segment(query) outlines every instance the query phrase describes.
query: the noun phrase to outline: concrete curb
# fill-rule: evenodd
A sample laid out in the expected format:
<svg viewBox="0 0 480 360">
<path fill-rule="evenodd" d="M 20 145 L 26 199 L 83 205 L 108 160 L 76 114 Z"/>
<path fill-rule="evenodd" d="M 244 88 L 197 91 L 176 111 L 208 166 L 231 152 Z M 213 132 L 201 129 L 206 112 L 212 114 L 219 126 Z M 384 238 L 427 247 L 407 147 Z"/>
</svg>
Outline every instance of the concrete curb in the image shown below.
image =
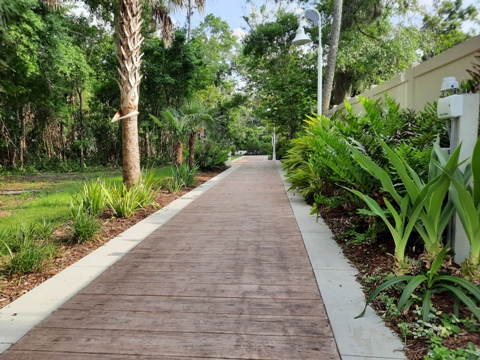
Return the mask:
<svg viewBox="0 0 480 360">
<path fill-rule="evenodd" d="M 0 310 L 0 355 L 13 344 L 19 340 L 28 332 L 101 274 L 152 233 L 176 215 L 188 205 L 232 173 L 237 170 L 239 166 L 233 166 L 227 170 L 174 201 L 135 225 L 72 265 L 38 286 Z"/>
<path fill-rule="evenodd" d="M 324 302 L 327 313 L 341 357 L 345 360 L 388 359 L 407 359 L 402 351 L 403 345 L 399 338 L 384 324 L 382 319 L 369 306 L 364 317 L 358 319 L 354 319 L 363 309 L 365 302 L 365 298 L 360 285 L 355 279 L 358 272 L 343 255 L 342 251 L 333 238 L 333 234 L 321 218 L 317 220 L 316 215 L 310 215 L 311 208 L 300 194 L 296 191 L 287 193 L 292 209 L 294 213 L 312 265 L 320 292 Z M 277 160 L 277 167 L 287 192 L 291 184 L 287 183 L 285 179 L 285 173 L 281 167 L 281 163 Z"/>
</svg>

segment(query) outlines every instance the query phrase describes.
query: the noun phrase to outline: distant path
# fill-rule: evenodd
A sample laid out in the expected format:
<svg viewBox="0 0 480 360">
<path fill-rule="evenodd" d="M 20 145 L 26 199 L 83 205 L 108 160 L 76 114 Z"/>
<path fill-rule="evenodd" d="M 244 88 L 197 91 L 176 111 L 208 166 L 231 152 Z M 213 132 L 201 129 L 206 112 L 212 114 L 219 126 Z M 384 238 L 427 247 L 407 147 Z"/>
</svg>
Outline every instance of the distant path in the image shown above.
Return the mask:
<svg viewBox="0 0 480 360">
<path fill-rule="evenodd" d="M 309 260 L 282 182 L 274 162 L 266 161 L 264 157 L 245 157 L 240 168 L 196 200 L 157 230 L 3 354 L 0 360 L 20 359 L 24 360 L 143 359 L 270 359 L 274 360 L 311 359 L 340 359 Z"/>
</svg>

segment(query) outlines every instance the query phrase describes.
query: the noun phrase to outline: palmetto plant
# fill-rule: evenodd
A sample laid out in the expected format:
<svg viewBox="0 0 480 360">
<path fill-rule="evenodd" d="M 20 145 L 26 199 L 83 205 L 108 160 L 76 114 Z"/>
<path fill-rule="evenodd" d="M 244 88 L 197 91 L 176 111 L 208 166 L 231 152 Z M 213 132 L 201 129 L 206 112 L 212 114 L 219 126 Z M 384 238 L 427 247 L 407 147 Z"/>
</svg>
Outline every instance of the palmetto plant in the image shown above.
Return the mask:
<svg viewBox="0 0 480 360">
<path fill-rule="evenodd" d="M 298 188 L 306 198 L 313 199 L 315 194 L 321 192 L 324 181 L 331 181 L 344 186 L 354 186 L 366 189 L 372 186 L 372 177 L 351 157 L 350 152 L 342 132 L 346 126 L 341 120 L 331 120 L 325 117 L 315 117 L 307 116 L 304 136 L 291 141 L 292 146 L 283 162 L 284 168 L 287 172 L 287 180 L 292 183 L 291 190 Z"/>
<path fill-rule="evenodd" d="M 214 120 L 211 114 L 212 110 L 206 106 L 200 101 L 196 99 L 192 99 L 187 101 L 180 107 L 180 112 L 187 123 L 187 127 L 189 135 L 188 146 L 189 156 L 188 160 L 189 166 L 192 170 L 194 167 L 195 144 L 198 134 L 205 130 L 206 127 L 212 127 L 214 123 Z"/>
<path fill-rule="evenodd" d="M 171 132 L 173 136 L 175 149 L 174 150 L 174 161 L 177 166 L 181 165 L 183 162 L 183 138 L 187 135 L 188 131 L 188 119 L 183 117 L 174 109 L 168 109 L 161 112 L 162 118 L 166 121 Z M 151 114 L 150 115 L 151 119 L 155 121 L 157 124 L 161 124 L 160 119 Z"/>
</svg>

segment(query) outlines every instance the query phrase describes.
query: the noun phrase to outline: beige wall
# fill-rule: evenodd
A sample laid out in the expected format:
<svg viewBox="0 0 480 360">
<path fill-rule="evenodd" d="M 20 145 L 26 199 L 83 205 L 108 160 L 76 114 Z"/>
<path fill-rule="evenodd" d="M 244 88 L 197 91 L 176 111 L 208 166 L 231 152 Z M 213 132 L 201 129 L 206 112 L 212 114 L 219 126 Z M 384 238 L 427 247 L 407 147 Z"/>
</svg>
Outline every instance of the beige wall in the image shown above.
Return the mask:
<svg viewBox="0 0 480 360">
<path fill-rule="evenodd" d="M 382 97 L 385 92 L 399 103 L 402 108 L 410 108 L 418 111 L 423 110 L 426 104 L 436 102 L 440 95 L 440 89 L 443 77 L 455 76 L 459 83 L 464 79 L 471 78 L 465 69 L 472 69 L 472 62 L 478 63 L 474 57 L 475 55 L 479 55 L 480 45 L 480 34 L 450 49 L 439 55 L 420 64 L 416 63 L 412 64 L 408 70 L 401 74 L 389 80 L 362 93 L 360 96 L 377 99 Z M 364 111 L 357 97 L 348 100 L 356 112 L 360 112 Z M 342 105 L 334 107 L 327 112 L 327 116 L 331 116 L 336 111 L 345 107 Z"/>
</svg>

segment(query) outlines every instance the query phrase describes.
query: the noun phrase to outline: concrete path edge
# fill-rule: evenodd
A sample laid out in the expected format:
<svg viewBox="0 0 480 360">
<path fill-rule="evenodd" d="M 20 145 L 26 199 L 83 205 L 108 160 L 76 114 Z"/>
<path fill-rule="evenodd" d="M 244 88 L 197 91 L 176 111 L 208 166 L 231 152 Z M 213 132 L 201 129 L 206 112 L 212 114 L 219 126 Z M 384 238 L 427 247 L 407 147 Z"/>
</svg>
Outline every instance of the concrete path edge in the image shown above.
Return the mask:
<svg viewBox="0 0 480 360">
<path fill-rule="evenodd" d="M 0 310 L 0 355 L 42 321 L 116 262 L 153 232 L 167 222 L 193 201 L 238 169 L 235 163 L 233 166 L 179 198 L 125 231 L 86 256 L 14 301 Z"/>
<path fill-rule="evenodd" d="M 333 234 L 321 218 L 310 214 L 311 208 L 305 201 L 302 195 L 296 191 L 290 192 L 288 190 L 291 184 L 286 181 L 286 175 L 281 166 L 281 162 L 277 160 L 277 167 L 283 182 L 307 251 L 327 313 L 341 357 L 345 360 L 388 359 L 407 359 L 402 351 L 403 345 L 398 336 L 389 329 L 370 306 L 367 310 L 365 316 L 359 319 L 354 319 L 363 309 L 365 302 L 365 297 L 360 284 L 355 280 L 358 270 L 345 258 L 341 249 L 333 238 Z"/>
</svg>

